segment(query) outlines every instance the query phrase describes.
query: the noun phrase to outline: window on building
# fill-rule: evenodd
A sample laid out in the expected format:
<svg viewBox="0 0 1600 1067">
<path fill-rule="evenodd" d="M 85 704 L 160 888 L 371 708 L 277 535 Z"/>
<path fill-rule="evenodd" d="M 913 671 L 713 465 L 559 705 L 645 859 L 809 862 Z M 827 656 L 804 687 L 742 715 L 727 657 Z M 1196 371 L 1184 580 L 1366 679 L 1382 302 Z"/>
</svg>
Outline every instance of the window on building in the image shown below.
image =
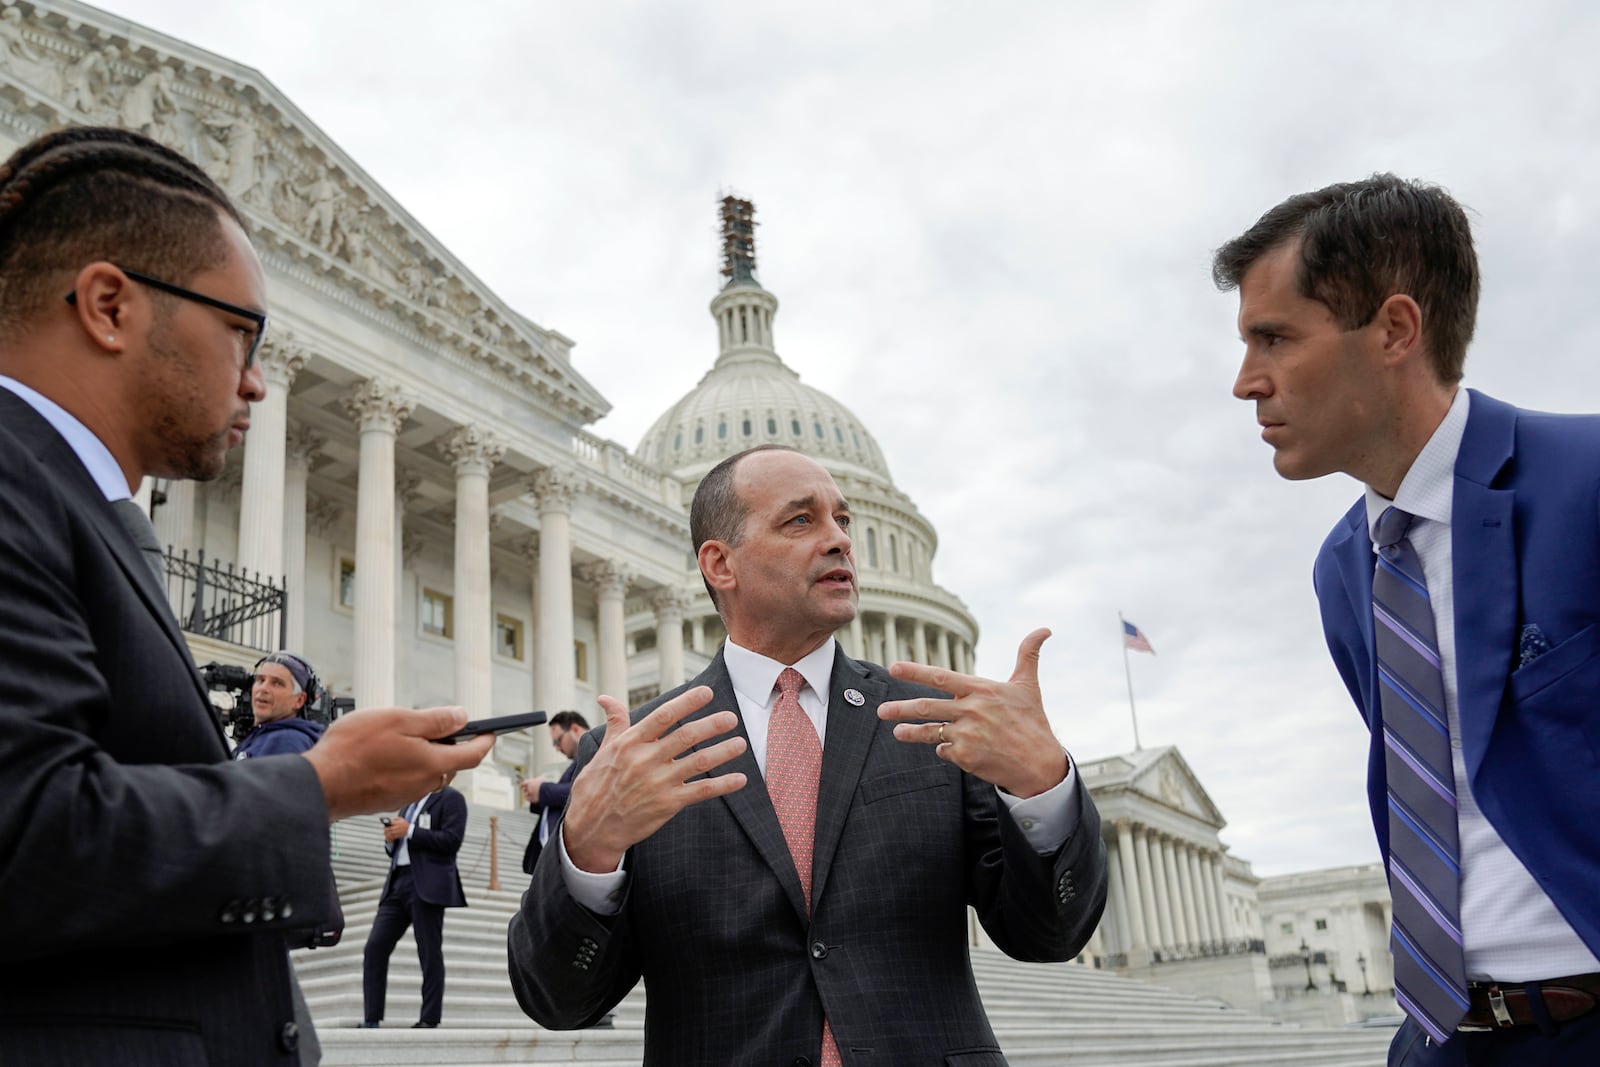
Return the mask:
<svg viewBox="0 0 1600 1067">
<path fill-rule="evenodd" d="M 574 654 L 575 676 L 577 681 L 588 681 L 588 676 L 587 664 L 588 660 L 586 643 L 582 641 L 574 641 Z"/>
<path fill-rule="evenodd" d="M 496 639 L 495 650 L 498 655 L 519 661 L 523 659 L 523 623 L 520 619 L 502 614 L 496 614 Z"/>
<path fill-rule="evenodd" d="M 803 432 L 800 423 L 798 419 L 791 419 L 791 426 L 793 436 L 797 437 L 801 436 Z"/>
<path fill-rule="evenodd" d="M 752 421 L 748 418 L 742 419 L 742 436 L 749 437 L 753 434 L 753 426 Z"/>
<path fill-rule="evenodd" d="M 1315 922 L 1315 930 L 1319 932 L 1325 932 L 1328 928 L 1328 920 L 1319 918 Z"/>
<path fill-rule="evenodd" d="M 878 554 L 876 533 L 874 528 L 868 527 L 866 533 L 867 555 L 867 560 L 869 567 L 878 568 Z"/>
<path fill-rule="evenodd" d="M 823 440 L 825 436 L 824 430 L 821 421 L 814 421 L 814 429 L 815 435 L 818 440 Z"/>
<path fill-rule="evenodd" d="M 767 434 L 770 436 L 776 436 L 778 432 L 777 420 L 773 417 L 769 416 L 767 420 Z"/>
<path fill-rule="evenodd" d="M 355 603 L 355 561 L 347 557 L 340 557 L 339 562 L 338 585 L 338 605 L 345 608 L 353 608 Z"/>
<path fill-rule="evenodd" d="M 728 429 L 726 421 L 720 421 L 718 425 L 717 435 L 719 440 L 725 440 L 728 433 Z"/>
<path fill-rule="evenodd" d="M 898 572 L 898 559 L 897 542 L 895 534 L 891 533 L 888 538 L 889 553 L 890 559 L 890 567 L 891 571 Z"/>
<path fill-rule="evenodd" d="M 1280 933 L 1286 936 L 1292 936 L 1294 932 L 1294 927 L 1292 922 L 1285 922 L 1280 924 Z"/>
<path fill-rule="evenodd" d="M 695 428 L 694 441 L 696 445 L 702 444 L 704 439 L 704 426 L 698 426 Z"/>
<path fill-rule="evenodd" d="M 424 588 L 422 596 L 421 617 L 422 632 L 447 639 L 453 637 L 453 602 L 450 596 L 431 589 Z"/>
</svg>

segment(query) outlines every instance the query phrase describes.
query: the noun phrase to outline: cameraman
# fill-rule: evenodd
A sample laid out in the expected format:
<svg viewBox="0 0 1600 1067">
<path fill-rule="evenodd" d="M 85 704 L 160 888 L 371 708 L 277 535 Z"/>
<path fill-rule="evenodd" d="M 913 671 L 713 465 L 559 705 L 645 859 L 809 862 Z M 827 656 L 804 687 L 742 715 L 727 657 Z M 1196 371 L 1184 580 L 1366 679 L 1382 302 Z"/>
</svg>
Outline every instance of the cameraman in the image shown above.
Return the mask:
<svg viewBox="0 0 1600 1067">
<path fill-rule="evenodd" d="M 312 747 L 322 735 L 325 726 L 302 717 L 307 706 L 318 698 L 320 686 L 313 670 L 305 660 L 287 651 L 280 651 L 268 655 L 256 664 L 251 692 L 251 700 L 255 724 L 240 742 L 233 754 L 235 761 L 269 755 L 301 753 Z"/>
</svg>

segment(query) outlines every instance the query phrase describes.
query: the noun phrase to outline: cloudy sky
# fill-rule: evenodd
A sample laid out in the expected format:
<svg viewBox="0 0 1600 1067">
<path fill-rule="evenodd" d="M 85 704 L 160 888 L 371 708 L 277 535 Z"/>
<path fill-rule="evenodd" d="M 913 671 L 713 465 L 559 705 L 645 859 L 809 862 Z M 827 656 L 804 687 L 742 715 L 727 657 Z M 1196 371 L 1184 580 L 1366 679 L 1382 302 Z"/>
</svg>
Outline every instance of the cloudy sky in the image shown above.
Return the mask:
<svg viewBox="0 0 1600 1067">
<path fill-rule="evenodd" d="M 1377 860 L 1362 796 L 1365 731 L 1325 655 L 1308 576 L 1319 539 L 1358 492 L 1347 478 L 1288 484 L 1275 476 L 1249 407 L 1229 395 L 1239 353 L 1234 298 L 1210 287 L 1209 252 L 1288 194 L 1384 169 L 1440 182 L 1473 210 L 1486 286 L 1467 383 L 1536 408 L 1580 410 L 1596 406 L 1596 280 L 1600 22 L 1586 3 L 1044 3 L 463 2 L 106 0 L 113 12 L 259 69 L 487 283 L 528 316 L 577 340 L 574 363 L 615 405 L 596 431 L 632 446 L 667 403 L 691 389 L 717 353 L 707 305 L 719 285 L 714 202 L 728 188 L 756 201 L 760 278 L 781 300 L 777 348 L 806 381 L 839 397 L 876 433 L 896 479 L 941 532 L 936 578 L 967 601 L 983 628 L 979 671 L 1008 674 L 1019 638 L 1047 624 L 1043 685 L 1059 736 L 1083 759 L 1133 748 L 1117 611 L 1147 632 L 1158 653 L 1131 663 L 1143 743 L 1178 746 L 1230 823 L 1222 838 L 1264 874 Z"/>
</svg>

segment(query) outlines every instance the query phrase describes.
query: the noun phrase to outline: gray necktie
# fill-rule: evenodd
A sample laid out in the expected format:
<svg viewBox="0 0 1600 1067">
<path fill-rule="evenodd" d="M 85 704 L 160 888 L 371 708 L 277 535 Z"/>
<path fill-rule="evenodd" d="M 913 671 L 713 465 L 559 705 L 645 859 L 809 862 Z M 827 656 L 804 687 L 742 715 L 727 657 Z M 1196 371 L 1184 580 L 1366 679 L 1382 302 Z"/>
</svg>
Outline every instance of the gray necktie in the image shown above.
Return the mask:
<svg viewBox="0 0 1600 1067">
<path fill-rule="evenodd" d="M 162 549 L 147 515 L 137 503 L 130 499 L 112 501 L 112 507 L 123 527 L 151 570 L 158 586 L 165 587 L 165 569 Z"/>
</svg>

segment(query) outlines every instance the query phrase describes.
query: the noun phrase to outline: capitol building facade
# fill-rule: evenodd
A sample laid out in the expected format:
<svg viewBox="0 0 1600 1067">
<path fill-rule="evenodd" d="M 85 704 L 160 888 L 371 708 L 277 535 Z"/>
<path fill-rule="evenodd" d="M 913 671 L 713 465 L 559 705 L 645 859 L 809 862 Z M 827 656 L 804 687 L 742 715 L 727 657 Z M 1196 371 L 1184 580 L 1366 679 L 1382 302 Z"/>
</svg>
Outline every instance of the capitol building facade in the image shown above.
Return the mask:
<svg viewBox="0 0 1600 1067">
<path fill-rule="evenodd" d="M 196 159 L 227 189 L 246 218 L 268 277 L 272 322 L 261 355 L 270 393 L 254 407 L 248 442 L 213 483 L 147 481 L 139 495 L 168 551 L 168 593 L 198 661 L 249 668 L 267 651 L 284 646 L 313 662 L 328 690 L 361 706 L 463 704 L 474 717 L 575 708 L 593 720 L 599 693 L 637 704 L 696 675 L 726 636 L 693 563 L 686 508 L 699 478 L 722 458 L 757 444 L 779 443 L 805 450 L 828 468 L 851 503 L 861 611 L 838 637 L 847 653 L 882 663 L 908 659 L 971 672 L 979 626 L 960 599 L 933 580 L 937 531 L 894 482 L 881 445 L 847 406 L 809 385 L 780 357 L 774 330 L 779 300 L 757 280 L 752 205 L 731 196 L 721 201 L 723 285 L 713 286 L 705 356 L 684 355 L 686 374 L 710 363 L 696 385 L 663 412 L 633 450 L 589 430 L 611 407 L 572 362 L 572 339 L 508 306 L 257 71 L 73 0 L 20 0 L 0 9 L 0 153 L 67 123 L 113 124 L 142 131 Z M 1104 811 L 1113 899 L 1086 961 L 1151 980 L 1223 992 L 1231 1002 L 1267 1001 L 1315 968 L 1302 931 L 1343 939 L 1321 958 L 1324 985 L 1347 990 L 1358 958 L 1363 985 L 1386 994 L 1385 901 L 1368 879 L 1319 897 L 1324 880 L 1303 879 L 1263 910 L 1260 879 L 1217 838 L 1224 820 L 1174 748 L 1086 760 L 1079 768 Z M 512 808 L 519 777 L 561 769 L 543 729 L 501 737 L 490 761 L 455 783 L 477 804 Z M 1262 926 L 1282 941 L 1267 959 Z"/>
</svg>

